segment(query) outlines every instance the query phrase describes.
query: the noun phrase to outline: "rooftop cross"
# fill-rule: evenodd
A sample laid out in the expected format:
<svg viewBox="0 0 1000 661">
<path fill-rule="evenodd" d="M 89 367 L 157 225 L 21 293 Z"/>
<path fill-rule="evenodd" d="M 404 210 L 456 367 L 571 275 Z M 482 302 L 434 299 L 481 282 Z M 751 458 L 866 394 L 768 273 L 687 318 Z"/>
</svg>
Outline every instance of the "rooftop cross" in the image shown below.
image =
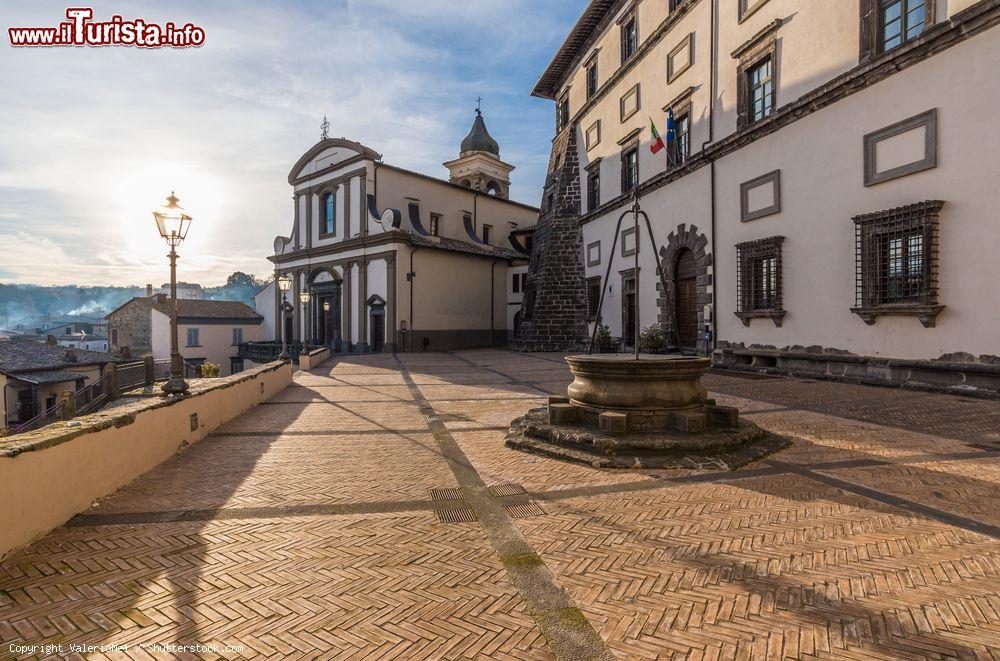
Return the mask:
<svg viewBox="0 0 1000 661">
<path fill-rule="evenodd" d="M 324 115 L 323 121 L 320 126 L 321 130 L 321 140 L 329 139 L 329 129 L 331 125 L 328 120 L 326 115 Z"/>
<path fill-rule="evenodd" d="M 476 107 L 477 114 L 481 114 L 481 106 L 483 99 L 480 95 L 477 99 L 477 109 Z"/>
</svg>

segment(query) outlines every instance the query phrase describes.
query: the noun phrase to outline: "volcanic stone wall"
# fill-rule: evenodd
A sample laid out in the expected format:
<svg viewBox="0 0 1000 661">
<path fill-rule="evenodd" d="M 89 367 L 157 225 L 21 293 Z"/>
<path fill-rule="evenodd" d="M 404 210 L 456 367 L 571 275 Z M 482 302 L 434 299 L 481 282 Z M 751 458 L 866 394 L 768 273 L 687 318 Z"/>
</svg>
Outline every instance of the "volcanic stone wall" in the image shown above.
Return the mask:
<svg viewBox="0 0 1000 661">
<path fill-rule="evenodd" d="M 588 336 L 586 282 L 583 261 L 583 236 L 578 222 L 581 212 L 581 189 L 577 143 L 577 127 L 571 124 L 554 141 L 543 202 L 535 234 L 519 328 L 512 347 L 525 351 L 557 351 L 577 349 L 583 346 Z"/>
</svg>

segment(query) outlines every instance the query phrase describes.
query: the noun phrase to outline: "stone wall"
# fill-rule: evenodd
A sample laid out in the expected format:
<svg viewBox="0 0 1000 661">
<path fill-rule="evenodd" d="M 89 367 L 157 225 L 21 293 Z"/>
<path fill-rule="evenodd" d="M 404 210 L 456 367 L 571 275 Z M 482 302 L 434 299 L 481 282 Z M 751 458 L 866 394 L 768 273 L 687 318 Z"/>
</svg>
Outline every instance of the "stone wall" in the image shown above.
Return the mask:
<svg viewBox="0 0 1000 661">
<path fill-rule="evenodd" d="M 0 439 L 0 502 L 15 505 L 0 508 L 0 557 L 61 525 L 76 514 L 89 509 L 94 500 L 112 493 L 192 444 L 199 442 L 222 425 L 270 398 L 288 386 L 292 378 L 291 364 L 275 362 L 228 378 L 200 380 L 192 384 L 189 396 L 179 399 L 154 398 L 114 407 L 73 421 L 74 428 L 60 422 L 32 432 Z"/>
<path fill-rule="evenodd" d="M 583 240 L 579 222 L 581 210 L 581 190 L 576 125 L 570 125 L 554 140 L 543 204 L 535 233 L 521 316 L 522 320 L 512 348 L 527 351 L 559 351 L 583 347 L 588 336 L 586 282 L 583 261 Z"/>
<path fill-rule="evenodd" d="M 733 343 L 722 341 L 713 354 L 713 366 L 725 369 L 831 380 L 872 385 L 891 386 L 996 399 L 1000 394 L 1000 357 L 987 355 L 977 357 L 966 353 L 945 354 L 936 360 L 910 360 L 858 355 L 834 348 L 793 346 L 781 347 Z"/>
<path fill-rule="evenodd" d="M 109 334 L 109 340 L 115 336 L 113 331 L 117 330 L 117 343 L 110 345 L 110 351 L 119 351 L 127 347 L 133 358 L 138 358 L 145 354 L 151 353 L 152 323 L 152 312 L 150 307 L 140 302 L 132 301 L 108 316 Z"/>
</svg>

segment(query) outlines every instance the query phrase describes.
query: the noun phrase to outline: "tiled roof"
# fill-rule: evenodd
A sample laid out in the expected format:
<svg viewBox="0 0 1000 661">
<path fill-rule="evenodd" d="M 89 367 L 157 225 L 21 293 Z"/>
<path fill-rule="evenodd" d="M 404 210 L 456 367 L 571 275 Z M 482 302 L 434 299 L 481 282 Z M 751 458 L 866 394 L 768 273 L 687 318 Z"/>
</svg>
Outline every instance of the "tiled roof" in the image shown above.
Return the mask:
<svg viewBox="0 0 1000 661">
<path fill-rule="evenodd" d="M 554 98 L 558 85 L 575 59 L 588 44 L 597 29 L 610 11 L 618 4 L 618 0 L 592 0 L 537 83 L 532 93 L 533 96 L 549 99 Z"/>
<path fill-rule="evenodd" d="M 58 370 L 73 366 L 103 364 L 117 360 L 112 354 L 79 349 L 70 349 L 60 346 L 52 346 L 45 343 L 30 341 L 9 341 L 0 343 L 0 372 L 11 373 L 33 371 Z M 68 351 L 73 351 L 76 357 L 75 362 L 66 360 Z"/>
<path fill-rule="evenodd" d="M 475 244 L 461 240 L 443 237 L 439 238 L 430 238 L 411 233 L 408 238 L 411 244 L 430 248 L 463 253 L 470 255 L 510 260 L 515 259 L 527 259 L 526 255 L 519 253 L 512 249 L 483 244 Z"/>
<path fill-rule="evenodd" d="M 186 320 L 234 320 L 245 321 L 249 323 L 262 322 L 263 318 L 253 309 L 240 301 L 212 300 L 200 300 L 178 299 L 177 304 L 178 318 Z M 149 306 L 168 316 L 172 313 L 170 302 L 159 303 L 154 299 L 140 297 L 132 300 Z"/>
<path fill-rule="evenodd" d="M 85 374 L 71 372 L 64 370 L 51 370 L 45 371 L 19 373 L 13 376 L 19 380 L 39 385 L 85 380 Z"/>
</svg>

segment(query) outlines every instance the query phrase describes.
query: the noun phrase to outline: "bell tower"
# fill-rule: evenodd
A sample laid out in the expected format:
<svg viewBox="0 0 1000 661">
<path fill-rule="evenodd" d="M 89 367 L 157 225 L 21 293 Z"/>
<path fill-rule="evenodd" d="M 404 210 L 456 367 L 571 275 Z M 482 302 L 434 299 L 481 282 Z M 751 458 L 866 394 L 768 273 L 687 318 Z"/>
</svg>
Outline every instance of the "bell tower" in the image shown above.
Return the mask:
<svg viewBox="0 0 1000 661">
<path fill-rule="evenodd" d="M 515 168 L 501 160 L 499 145 L 489 134 L 480 109 L 477 107 L 475 120 L 469 133 L 461 144 L 459 158 L 443 164 L 451 173 L 449 182 L 504 199 L 509 199 L 510 183 L 510 174 Z"/>
</svg>

